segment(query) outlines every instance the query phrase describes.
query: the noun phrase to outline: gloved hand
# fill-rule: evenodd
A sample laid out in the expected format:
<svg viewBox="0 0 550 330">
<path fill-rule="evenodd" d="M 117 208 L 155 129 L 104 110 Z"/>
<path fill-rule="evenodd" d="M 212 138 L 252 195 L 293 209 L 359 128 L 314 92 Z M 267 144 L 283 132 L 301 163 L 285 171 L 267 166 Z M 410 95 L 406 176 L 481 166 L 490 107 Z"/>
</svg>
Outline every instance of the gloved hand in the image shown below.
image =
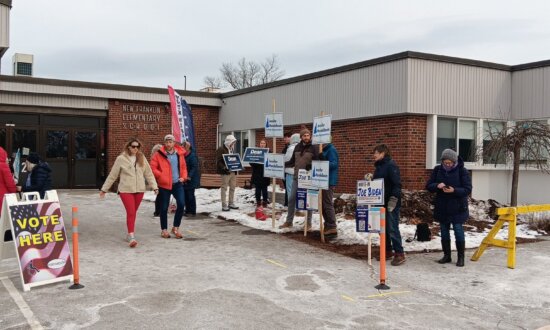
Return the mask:
<svg viewBox="0 0 550 330">
<path fill-rule="evenodd" d="M 312 165 L 311 164 L 307 164 L 305 167 L 306 171 L 310 171 L 312 167 Z"/>
<path fill-rule="evenodd" d="M 365 173 L 364 179 L 368 181 L 372 181 L 373 177 L 373 174 L 371 173 L 367 173 L 366 175 Z"/>
<path fill-rule="evenodd" d="M 388 210 L 390 213 L 393 212 L 393 211 L 397 205 L 398 200 L 395 196 L 391 196 L 389 199 L 388 204 Z"/>
</svg>

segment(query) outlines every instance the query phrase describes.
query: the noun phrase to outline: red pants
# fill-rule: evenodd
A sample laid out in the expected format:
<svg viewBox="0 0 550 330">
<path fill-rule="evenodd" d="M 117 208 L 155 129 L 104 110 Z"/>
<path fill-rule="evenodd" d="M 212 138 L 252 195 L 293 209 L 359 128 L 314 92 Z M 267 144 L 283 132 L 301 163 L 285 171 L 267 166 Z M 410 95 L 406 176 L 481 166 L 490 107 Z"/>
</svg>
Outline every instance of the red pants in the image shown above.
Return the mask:
<svg viewBox="0 0 550 330">
<path fill-rule="evenodd" d="M 119 195 L 126 210 L 127 220 L 127 225 L 128 233 L 133 233 L 135 229 L 135 223 L 137 211 L 142 200 L 144 193 L 120 193 Z"/>
</svg>

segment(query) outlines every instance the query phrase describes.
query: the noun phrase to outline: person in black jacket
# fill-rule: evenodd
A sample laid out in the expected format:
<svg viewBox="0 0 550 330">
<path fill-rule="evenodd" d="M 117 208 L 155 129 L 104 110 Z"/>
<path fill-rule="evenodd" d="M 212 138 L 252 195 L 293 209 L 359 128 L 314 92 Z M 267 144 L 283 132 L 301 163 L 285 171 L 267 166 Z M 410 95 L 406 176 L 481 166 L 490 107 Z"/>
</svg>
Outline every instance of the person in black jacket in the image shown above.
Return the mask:
<svg viewBox="0 0 550 330">
<path fill-rule="evenodd" d="M 468 197 L 472 190 L 472 185 L 470 176 L 468 171 L 464 166 L 464 162 L 453 149 L 446 149 L 442 152 L 441 159 L 441 164 L 436 166 L 433 170 L 431 176 L 426 185 L 428 191 L 436 193 L 435 199 L 434 218 L 440 223 L 441 233 L 441 242 L 444 255 L 438 262 L 442 264 L 452 262 L 451 253 L 450 225 L 452 224 L 455 237 L 455 241 L 458 258 L 456 266 L 463 267 L 464 263 L 465 235 L 464 237 L 463 223 L 469 218 Z"/>
<path fill-rule="evenodd" d="M 270 183 L 270 178 L 264 176 L 264 164 L 254 163 L 250 163 L 252 170 L 251 182 L 255 187 L 255 196 L 257 207 L 261 206 L 265 207 L 269 204 L 268 195 L 268 187 Z M 267 144 L 266 140 L 262 139 L 259 144 L 259 148 L 267 148 Z"/>
<path fill-rule="evenodd" d="M 401 199 L 401 181 L 399 168 L 391 156 L 389 148 L 384 144 L 380 144 L 373 149 L 373 158 L 375 162 L 375 171 L 372 179 L 384 178 L 384 206 L 386 209 L 386 229 L 388 235 L 386 241 L 386 257 L 391 258 L 393 248 L 393 259 L 391 263 L 394 267 L 403 264 L 405 260 L 404 250 L 402 244 L 402 240 L 399 228 Z"/>
<path fill-rule="evenodd" d="M 41 160 L 39 154 L 35 152 L 31 152 L 27 158 L 26 163 L 26 169 L 29 173 L 25 182 L 24 185 L 16 187 L 18 191 L 27 192 L 39 192 L 40 198 L 44 198 L 46 191 L 52 189 L 51 173 L 51 169 L 49 165 Z"/>
<path fill-rule="evenodd" d="M 284 142 L 285 144 L 281 152 L 282 154 L 286 154 L 287 151 L 290 145 L 290 139 L 292 135 L 292 131 L 288 131 L 284 133 Z M 288 198 L 289 190 L 288 192 L 286 188 L 285 190 L 284 205 L 286 208 L 288 205 Z M 286 179 L 283 179 L 282 182 L 283 182 L 283 186 L 286 187 Z"/>
<path fill-rule="evenodd" d="M 196 216 L 196 204 L 195 189 L 200 187 L 200 171 L 198 158 L 195 150 L 189 142 L 184 142 L 183 146 L 189 152 L 185 157 L 187 167 L 188 175 L 189 180 L 184 183 L 185 211 L 185 215 L 193 217 Z"/>
</svg>

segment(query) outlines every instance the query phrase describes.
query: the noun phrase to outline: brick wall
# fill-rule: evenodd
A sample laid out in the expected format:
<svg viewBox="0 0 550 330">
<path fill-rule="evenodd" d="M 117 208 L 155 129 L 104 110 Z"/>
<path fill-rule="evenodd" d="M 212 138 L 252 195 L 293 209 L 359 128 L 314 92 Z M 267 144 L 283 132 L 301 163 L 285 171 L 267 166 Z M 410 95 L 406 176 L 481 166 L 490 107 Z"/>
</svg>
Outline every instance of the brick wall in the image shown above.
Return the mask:
<svg viewBox="0 0 550 330">
<path fill-rule="evenodd" d="M 339 154 L 340 165 L 339 172 L 339 180 L 336 192 L 354 193 L 356 189 L 356 181 L 362 179 L 365 173 L 374 173 L 374 163 L 372 159 L 372 151 L 375 146 L 382 143 L 388 145 L 393 157 L 400 167 L 403 189 L 423 189 L 430 172 L 425 169 L 427 116 L 407 115 L 387 117 L 362 119 L 358 120 L 333 122 L 332 129 L 333 143 Z M 311 131 L 312 123 L 284 127 L 286 131 L 299 132 L 302 125 L 306 125 Z M 256 146 L 264 136 L 264 129 L 256 130 Z M 283 139 L 277 139 L 277 152 L 281 152 L 284 145 Z M 268 138 L 268 146 L 272 148 L 272 138 Z"/>
<path fill-rule="evenodd" d="M 143 145 L 142 150 L 149 160 L 152 147 L 158 143 L 162 143 L 165 135 L 171 133 L 171 113 L 169 103 L 144 102 L 120 100 L 109 100 L 109 112 L 107 122 L 107 157 L 108 171 L 111 168 L 116 158 L 122 151 L 123 146 L 129 138 L 136 137 L 142 141 Z M 219 116 L 219 108 L 211 107 L 190 105 L 192 109 L 198 155 L 203 161 L 205 172 L 210 172 L 215 170 L 216 128 Z"/>
</svg>

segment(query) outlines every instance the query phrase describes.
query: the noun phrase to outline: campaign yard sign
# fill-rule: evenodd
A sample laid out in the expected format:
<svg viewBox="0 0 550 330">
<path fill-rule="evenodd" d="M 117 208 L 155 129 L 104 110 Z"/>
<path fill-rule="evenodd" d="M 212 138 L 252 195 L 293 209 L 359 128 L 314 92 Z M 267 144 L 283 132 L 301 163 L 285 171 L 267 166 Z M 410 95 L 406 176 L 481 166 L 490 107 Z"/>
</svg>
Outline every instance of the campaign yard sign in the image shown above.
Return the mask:
<svg viewBox="0 0 550 330">
<path fill-rule="evenodd" d="M 16 194 L 7 194 L 4 203 L 11 226 L 24 291 L 28 291 L 31 287 L 68 280 L 73 282 L 73 272 L 70 251 L 59 201 L 55 190 L 46 191 L 45 199 L 40 199 L 38 193 L 24 193 L 21 201 L 17 201 Z"/>
<path fill-rule="evenodd" d="M 311 172 L 304 169 L 299 169 L 298 174 L 298 188 L 306 189 L 310 189 L 312 187 L 311 180 L 311 176 L 310 174 Z"/>
<path fill-rule="evenodd" d="M 264 166 L 264 177 L 284 179 L 285 175 L 284 170 L 284 154 L 276 154 L 266 153 L 264 159 L 265 159 Z"/>
<path fill-rule="evenodd" d="M 265 126 L 264 124 L 265 132 L 265 138 L 271 137 L 280 138 L 284 137 L 283 128 L 283 113 L 272 113 L 265 115 Z"/>
<path fill-rule="evenodd" d="M 311 178 L 311 184 L 312 188 L 323 189 L 329 189 L 329 161 L 312 161 Z"/>
<path fill-rule="evenodd" d="M 240 156 L 240 155 L 235 153 L 233 154 L 223 154 L 223 158 L 226 165 L 229 171 L 242 171 L 243 167 Z"/>
<path fill-rule="evenodd" d="M 315 117 L 313 123 L 312 144 L 318 144 L 331 143 L 331 125 L 332 115 L 327 115 L 325 116 Z"/>
<path fill-rule="evenodd" d="M 381 207 L 370 207 L 366 205 L 357 205 L 356 210 L 356 231 L 361 232 L 380 233 L 380 225 Z"/>
<path fill-rule="evenodd" d="M 371 181 L 365 180 L 361 180 L 357 181 L 357 205 L 384 205 L 384 179 L 376 179 Z"/>
<path fill-rule="evenodd" d="M 264 163 L 264 154 L 268 153 L 269 149 L 267 148 L 263 148 L 247 147 L 243 156 L 243 162 L 262 164 Z"/>
</svg>

